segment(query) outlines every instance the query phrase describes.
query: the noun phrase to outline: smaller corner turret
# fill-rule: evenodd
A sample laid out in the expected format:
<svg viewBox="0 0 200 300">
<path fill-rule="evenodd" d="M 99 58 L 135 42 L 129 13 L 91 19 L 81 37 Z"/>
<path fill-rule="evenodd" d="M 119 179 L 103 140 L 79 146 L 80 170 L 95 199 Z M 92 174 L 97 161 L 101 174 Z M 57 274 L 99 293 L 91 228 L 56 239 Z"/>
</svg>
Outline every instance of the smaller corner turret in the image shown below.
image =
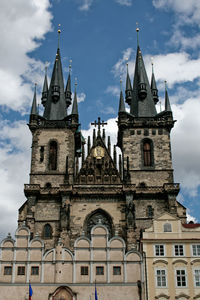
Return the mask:
<svg viewBox="0 0 200 300">
<path fill-rule="evenodd" d="M 132 89 L 131 82 L 128 69 L 128 62 L 127 64 L 127 69 L 126 84 L 126 88 L 125 92 L 126 96 L 126 103 L 129 105 L 131 105 L 132 97 Z"/>
<path fill-rule="evenodd" d="M 42 102 L 43 107 L 45 107 L 47 101 L 48 95 L 48 87 L 47 72 L 47 65 L 45 68 L 45 75 L 43 87 L 42 94 L 41 102 Z"/>
<path fill-rule="evenodd" d="M 78 124 L 79 120 L 78 107 L 77 92 L 77 80 L 76 78 L 75 85 L 75 89 L 73 103 L 71 115 L 72 117 L 72 124 Z"/>
<path fill-rule="evenodd" d="M 37 84 L 35 84 L 34 94 L 33 99 L 31 110 L 29 121 L 30 125 L 31 124 L 37 123 L 38 115 L 37 100 L 37 93 L 36 88 Z"/>
<path fill-rule="evenodd" d="M 155 78 L 154 72 L 153 61 L 152 62 L 152 70 L 151 85 L 151 91 L 152 95 L 155 105 L 158 103 L 159 99 L 158 95 L 158 91 Z"/>
</svg>

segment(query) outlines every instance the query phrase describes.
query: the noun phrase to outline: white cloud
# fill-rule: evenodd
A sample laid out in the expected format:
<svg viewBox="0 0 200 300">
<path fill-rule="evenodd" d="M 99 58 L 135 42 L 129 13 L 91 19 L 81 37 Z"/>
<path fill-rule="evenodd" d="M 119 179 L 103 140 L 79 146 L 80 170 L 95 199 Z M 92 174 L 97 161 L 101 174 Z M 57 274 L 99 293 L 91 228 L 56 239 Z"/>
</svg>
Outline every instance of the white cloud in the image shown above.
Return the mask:
<svg viewBox="0 0 200 300">
<path fill-rule="evenodd" d="M 112 94 L 114 96 L 119 97 L 120 93 L 120 89 L 119 86 L 108 86 L 105 92 L 108 93 Z"/>
<path fill-rule="evenodd" d="M 93 0 L 81 0 L 82 4 L 79 6 L 79 10 L 84 11 L 88 11 L 90 8 L 93 2 Z"/>
<path fill-rule="evenodd" d="M 183 49 L 190 48 L 195 48 L 199 47 L 200 43 L 199 27 L 200 11 L 200 1 L 196 0 L 181 0 L 183 1 L 177 0 L 153 0 L 153 4 L 157 9 L 171 10 L 175 13 L 173 30 L 172 37 L 170 41 L 173 45 L 182 47 Z M 192 37 L 192 30 L 191 32 L 191 36 L 187 38 L 187 34 L 184 31 L 184 25 L 191 26 L 196 26 L 197 29 L 194 35 Z"/>
<path fill-rule="evenodd" d="M 43 65 L 41 62 L 31 58 L 27 54 L 34 50 L 41 44 L 37 41 L 45 38 L 44 36 L 51 28 L 51 22 L 52 16 L 50 12 L 49 13 L 50 4 L 49 0 L 34 0 L 30 1 L 22 0 L 17 1 L 13 0 L 8 1 L 2 0 L 1 2 L 0 19 L 0 25 L 2 29 L 0 32 L 0 38 L 2 42 L 0 50 L 0 80 L 3 87 L 0 91 L 0 105 L 4 105 L 15 110 L 25 110 L 32 100 L 32 87 L 37 80 L 39 82 L 41 71 L 43 69 Z"/>
<path fill-rule="evenodd" d="M 175 171 L 175 178 L 176 182 L 180 182 L 183 190 L 191 196 L 197 196 L 197 189 L 200 185 L 200 161 L 199 157 L 200 149 L 200 120 L 199 116 L 200 106 L 200 98 L 190 98 L 182 104 L 178 105 L 173 105 L 172 108 L 174 115 L 174 119 L 177 121 L 171 135 L 172 139 L 172 144 L 173 164 Z"/>
<path fill-rule="evenodd" d="M 125 6 L 131 6 L 132 4 L 132 0 L 114 0 L 119 4 Z"/>
<path fill-rule="evenodd" d="M 188 213 L 187 214 L 187 223 L 189 223 L 191 221 L 195 223 L 198 223 L 196 218 L 192 216 Z"/>
<path fill-rule="evenodd" d="M 9 232 L 14 232 L 17 226 L 18 212 L 18 208 L 24 203 L 25 199 L 23 192 L 24 183 L 28 183 L 29 181 L 28 177 L 30 164 L 30 156 L 31 134 L 25 121 L 19 121 L 12 123 L 8 121 L 0 121 L 0 179 L 1 177 L 0 186 L 1 193 L 0 210 L 0 219 L 1 237 L 5 236 Z"/>
</svg>

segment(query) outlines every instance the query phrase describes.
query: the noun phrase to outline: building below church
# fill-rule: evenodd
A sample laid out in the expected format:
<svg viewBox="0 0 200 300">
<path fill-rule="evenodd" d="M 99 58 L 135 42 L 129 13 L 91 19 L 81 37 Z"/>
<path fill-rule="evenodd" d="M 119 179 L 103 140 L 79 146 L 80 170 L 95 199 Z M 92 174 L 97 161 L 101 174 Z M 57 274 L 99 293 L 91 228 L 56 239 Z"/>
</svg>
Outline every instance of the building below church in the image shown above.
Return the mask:
<svg viewBox="0 0 200 300">
<path fill-rule="evenodd" d="M 158 92 L 154 72 L 152 72 L 151 85 L 148 79 L 140 48 L 137 44 L 137 49 L 134 78 L 132 83 L 127 69 L 125 100 L 122 89 L 119 98 L 117 144 L 112 146 L 110 137 L 106 135 L 106 123 L 99 118 L 93 122 L 93 136 L 85 140 L 80 129 L 76 84 L 72 104 L 71 78 L 70 72 L 65 86 L 63 76 L 60 49 L 57 49 L 50 85 L 45 74 L 42 96 L 44 111 L 42 117 L 38 112 L 36 88 L 34 94 L 28 127 L 29 126 L 32 136 L 30 181 L 24 186 L 25 202 L 19 209 L 18 227 L 14 239 L 9 235 L 1 242 L 0 275 L 0 298 L 10 300 L 15 295 L 15 300 L 28 299 L 28 283 L 31 282 L 33 293 L 32 300 L 76 300 L 95 299 L 95 283 L 99 300 L 104 299 L 128 300 L 161 299 L 184 299 L 198 299 L 197 285 L 191 294 L 192 283 L 183 293 L 171 286 L 175 290 L 172 294 L 166 291 L 166 286 L 158 286 L 166 274 L 161 270 L 163 266 L 171 266 L 171 259 L 163 259 L 158 263 L 152 256 L 152 248 L 159 234 L 166 238 L 166 232 L 156 233 L 154 225 L 161 221 L 163 216 L 177 224 L 171 227 L 179 229 L 174 236 L 177 240 L 186 239 L 186 209 L 176 199 L 179 192 L 179 184 L 174 182 L 171 151 L 170 134 L 175 122 L 171 108 L 167 90 L 165 90 L 165 109 L 157 114 Z M 157 282 L 152 271 L 157 264 L 161 273 L 156 275 Z M 173 231 L 167 237 L 167 242 L 172 244 Z M 130 110 L 129 114 L 125 108 L 125 101 Z M 187 264 L 191 264 L 187 251 Z M 194 237 L 192 232 L 187 243 Z M 71 114 L 67 113 L 72 105 Z M 194 266 L 198 268 L 198 259 Z M 199 246 L 197 237 L 195 244 Z M 158 246 L 164 245 L 160 241 Z"/>
</svg>

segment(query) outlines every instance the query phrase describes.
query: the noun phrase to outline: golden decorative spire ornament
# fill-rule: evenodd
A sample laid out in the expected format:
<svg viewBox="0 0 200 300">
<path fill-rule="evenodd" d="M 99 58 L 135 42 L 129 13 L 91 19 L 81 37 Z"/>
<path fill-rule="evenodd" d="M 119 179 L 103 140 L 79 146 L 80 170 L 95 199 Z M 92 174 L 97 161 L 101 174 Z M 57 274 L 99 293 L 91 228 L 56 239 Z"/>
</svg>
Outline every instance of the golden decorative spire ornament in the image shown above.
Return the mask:
<svg viewBox="0 0 200 300">
<path fill-rule="evenodd" d="M 61 29 L 60 28 L 61 24 L 58 24 L 58 32 L 57 30 L 58 34 L 58 49 L 60 46 L 60 37 Z"/>
<path fill-rule="evenodd" d="M 72 67 L 72 59 L 70 59 L 69 62 L 69 73 L 71 73 Z"/>
<path fill-rule="evenodd" d="M 136 26 L 137 38 L 137 46 L 139 46 L 139 24 L 140 23 L 136 22 Z"/>
</svg>

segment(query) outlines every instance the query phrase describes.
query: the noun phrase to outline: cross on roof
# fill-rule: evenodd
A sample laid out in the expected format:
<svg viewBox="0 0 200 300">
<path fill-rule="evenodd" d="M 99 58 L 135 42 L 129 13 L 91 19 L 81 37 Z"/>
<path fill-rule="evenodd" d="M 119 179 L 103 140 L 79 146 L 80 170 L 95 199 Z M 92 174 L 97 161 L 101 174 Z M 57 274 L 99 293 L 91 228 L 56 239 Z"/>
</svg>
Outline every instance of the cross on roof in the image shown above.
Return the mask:
<svg viewBox="0 0 200 300">
<path fill-rule="evenodd" d="M 98 135 L 100 135 L 100 130 L 101 126 L 104 127 L 104 125 L 107 125 L 107 122 L 104 122 L 103 119 L 101 123 L 100 118 L 99 116 L 98 119 L 98 123 L 96 120 L 90 124 L 96 126 L 94 127 L 98 126 Z"/>
</svg>

